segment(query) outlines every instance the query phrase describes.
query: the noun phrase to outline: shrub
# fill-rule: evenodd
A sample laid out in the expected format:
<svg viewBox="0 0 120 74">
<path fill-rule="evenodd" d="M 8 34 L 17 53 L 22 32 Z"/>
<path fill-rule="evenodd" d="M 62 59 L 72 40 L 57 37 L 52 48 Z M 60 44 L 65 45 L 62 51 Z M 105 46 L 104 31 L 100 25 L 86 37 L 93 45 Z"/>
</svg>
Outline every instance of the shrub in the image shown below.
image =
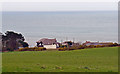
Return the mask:
<svg viewBox="0 0 120 74">
<path fill-rule="evenodd" d="M 98 48 L 102 46 L 101 45 L 97 45 L 94 47 Z"/>
<path fill-rule="evenodd" d="M 60 45 L 60 49 L 61 48 L 67 47 L 67 45 Z"/>
<path fill-rule="evenodd" d="M 46 48 L 42 47 L 34 47 L 28 48 L 30 47 L 24 47 L 26 48 L 21 48 L 17 50 L 20 51 L 39 51 L 46 50 Z"/>
<path fill-rule="evenodd" d="M 60 51 L 71 50 L 75 50 L 79 48 L 75 46 L 71 46 L 73 47 L 61 47 L 57 49 Z"/>
<path fill-rule="evenodd" d="M 101 45 L 101 47 L 105 47 L 105 45 Z"/>
<path fill-rule="evenodd" d="M 87 46 L 81 45 L 80 45 L 79 44 L 78 49 L 83 49 Z"/>
<path fill-rule="evenodd" d="M 94 48 L 96 46 L 92 45 L 90 45 L 85 48 Z"/>
<path fill-rule="evenodd" d="M 117 46 L 120 44 L 115 43 L 112 45 Z"/>
<path fill-rule="evenodd" d="M 106 46 L 111 47 L 115 45 L 112 43 L 110 43 Z"/>
<path fill-rule="evenodd" d="M 15 51 L 13 49 L 9 48 L 7 48 L 7 51 Z"/>
<path fill-rule="evenodd" d="M 62 47 L 64 48 L 58 48 L 59 51 L 64 51 L 69 49 L 66 47 Z"/>
<path fill-rule="evenodd" d="M 68 48 L 70 49 L 68 50 L 75 50 L 79 48 L 77 46 L 73 46 Z"/>
</svg>

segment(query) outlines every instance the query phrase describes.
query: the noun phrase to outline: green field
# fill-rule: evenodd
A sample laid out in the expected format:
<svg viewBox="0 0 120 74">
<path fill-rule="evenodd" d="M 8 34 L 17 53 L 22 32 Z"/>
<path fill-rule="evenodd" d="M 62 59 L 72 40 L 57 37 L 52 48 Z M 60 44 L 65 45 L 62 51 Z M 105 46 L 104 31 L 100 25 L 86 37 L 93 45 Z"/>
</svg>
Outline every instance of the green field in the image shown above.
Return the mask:
<svg viewBox="0 0 120 74">
<path fill-rule="evenodd" d="M 2 73 L 2 53 L 0 51 L 0 74 Z"/>
<path fill-rule="evenodd" d="M 4 52 L 2 55 L 2 71 L 5 72 L 118 72 L 118 47 L 107 47 L 103 48 L 92 48 L 79 50 L 67 51 L 34 51 L 10 52 Z"/>
</svg>

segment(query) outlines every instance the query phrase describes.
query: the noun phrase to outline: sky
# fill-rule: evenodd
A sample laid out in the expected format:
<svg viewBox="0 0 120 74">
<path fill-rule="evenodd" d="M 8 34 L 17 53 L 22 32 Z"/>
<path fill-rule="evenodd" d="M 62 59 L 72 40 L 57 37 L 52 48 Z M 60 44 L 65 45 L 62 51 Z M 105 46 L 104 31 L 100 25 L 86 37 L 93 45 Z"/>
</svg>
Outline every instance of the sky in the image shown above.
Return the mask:
<svg viewBox="0 0 120 74">
<path fill-rule="evenodd" d="M 107 10 L 105 11 L 109 10 L 107 11 L 112 10 L 117 10 L 118 8 L 118 3 L 116 2 L 5 2 L 3 3 L 2 4 L 2 11 L 96 11 Z"/>
<path fill-rule="evenodd" d="M 0 0 L 0 2 L 118 2 L 120 0 Z"/>
<path fill-rule="evenodd" d="M 2 10 L 0 10 L 1 11 L 105 11 L 118 10 L 118 0 L 58 0 L 60 1 L 56 0 L 28 0 L 30 1 L 26 0 L 4 0 L 1 5 L 2 5 Z"/>
<path fill-rule="evenodd" d="M 5 11 L 109 11 L 118 10 L 118 1 L 120 0 L 0 0 L 0 12 L 2 11 L 4 12 Z M 1 22 L 0 25 L 2 25 L 2 14 L 0 13 L 0 22 Z M 0 30 L 1 32 L 1 28 L 0 26 Z"/>
</svg>

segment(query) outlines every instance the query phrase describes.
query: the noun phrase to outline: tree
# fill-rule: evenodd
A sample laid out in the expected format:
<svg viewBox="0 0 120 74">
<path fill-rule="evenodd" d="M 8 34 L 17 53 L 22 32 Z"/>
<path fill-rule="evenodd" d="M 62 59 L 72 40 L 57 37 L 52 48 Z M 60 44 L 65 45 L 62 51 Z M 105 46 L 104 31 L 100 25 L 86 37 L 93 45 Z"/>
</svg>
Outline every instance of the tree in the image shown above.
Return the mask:
<svg viewBox="0 0 120 74">
<path fill-rule="evenodd" d="M 3 50 L 13 51 L 19 48 L 20 44 L 20 41 L 24 42 L 25 39 L 24 38 L 22 35 L 23 34 L 16 33 L 12 31 L 8 31 L 4 34 L 6 35 L 2 35 L 2 40 L 3 46 Z M 27 44 L 24 43 L 25 47 Z"/>
<path fill-rule="evenodd" d="M 115 43 L 112 45 L 117 46 L 118 46 L 118 43 Z"/>
<path fill-rule="evenodd" d="M 28 47 L 29 46 L 27 42 L 19 41 L 23 48 L 24 47 Z"/>
</svg>

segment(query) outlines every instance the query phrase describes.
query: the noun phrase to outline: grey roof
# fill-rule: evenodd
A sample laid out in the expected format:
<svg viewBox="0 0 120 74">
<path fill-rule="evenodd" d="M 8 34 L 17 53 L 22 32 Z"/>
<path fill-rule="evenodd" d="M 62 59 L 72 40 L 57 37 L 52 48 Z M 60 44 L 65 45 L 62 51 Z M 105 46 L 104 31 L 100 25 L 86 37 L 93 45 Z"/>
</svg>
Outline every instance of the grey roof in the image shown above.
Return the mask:
<svg viewBox="0 0 120 74">
<path fill-rule="evenodd" d="M 41 39 L 38 41 L 36 42 L 38 43 L 42 42 L 44 45 L 48 45 L 57 44 L 58 43 L 56 39 L 52 39 L 45 38 Z"/>
</svg>

